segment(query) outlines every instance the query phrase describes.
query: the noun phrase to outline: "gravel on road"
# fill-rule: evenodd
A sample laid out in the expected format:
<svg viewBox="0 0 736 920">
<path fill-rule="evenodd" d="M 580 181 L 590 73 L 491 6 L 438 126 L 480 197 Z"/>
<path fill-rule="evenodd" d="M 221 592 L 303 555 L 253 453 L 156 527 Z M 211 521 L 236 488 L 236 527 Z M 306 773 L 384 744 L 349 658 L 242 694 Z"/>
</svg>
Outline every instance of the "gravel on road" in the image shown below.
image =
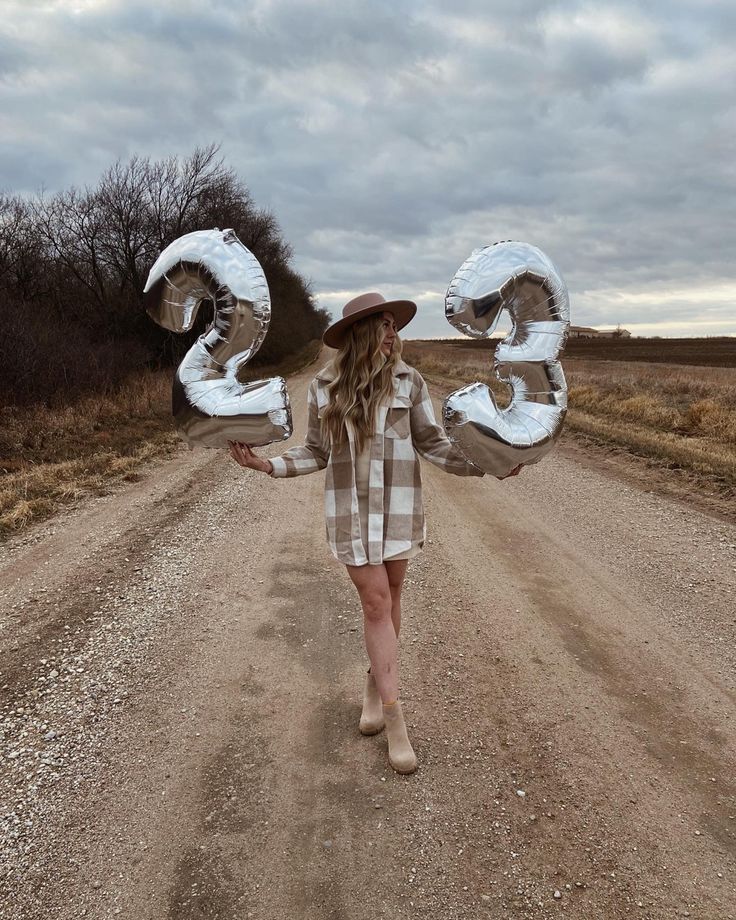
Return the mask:
<svg viewBox="0 0 736 920">
<path fill-rule="evenodd" d="M 375 918 L 670 918 L 736 919 L 736 527 L 599 469 L 582 454 L 560 450 L 508 481 L 461 479 L 423 463 L 429 541 L 407 573 L 401 643 L 402 695 L 420 765 L 416 775 L 400 777 L 387 767 L 385 736 L 362 737 L 357 730 L 365 656 L 358 596 L 325 545 L 321 474 L 278 481 L 238 467 L 225 452 L 181 450 L 172 461 L 151 463 L 144 478 L 30 529 L 0 549 L 0 919 L 84 917 L 367 920 Z M 312 367 L 289 380 L 299 442 Z"/>
</svg>

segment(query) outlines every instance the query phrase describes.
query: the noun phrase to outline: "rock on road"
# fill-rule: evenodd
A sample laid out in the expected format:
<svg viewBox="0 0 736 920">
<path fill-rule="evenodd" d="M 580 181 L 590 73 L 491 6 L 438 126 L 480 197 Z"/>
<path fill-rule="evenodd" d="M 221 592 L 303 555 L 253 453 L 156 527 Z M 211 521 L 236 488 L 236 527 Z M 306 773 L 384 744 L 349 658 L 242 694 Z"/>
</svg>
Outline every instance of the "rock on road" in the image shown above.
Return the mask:
<svg viewBox="0 0 736 920">
<path fill-rule="evenodd" d="M 0 917 L 15 920 L 82 917 L 362 920 L 409 918 L 736 918 L 735 526 L 602 474 L 563 446 L 542 463 L 509 480 L 455 478 L 423 463 L 429 543 L 408 569 L 401 644 L 402 696 L 420 766 L 414 776 L 400 777 L 387 768 L 385 736 L 362 737 L 357 730 L 364 663 L 360 607 L 343 567 L 333 560 L 324 541 L 321 474 L 279 481 L 239 468 L 226 452 L 181 450 L 174 459 L 150 465 L 142 479 L 27 531 L 0 550 L 0 834 Z M 309 368 L 289 381 L 298 441 L 303 437 Z"/>
</svg>

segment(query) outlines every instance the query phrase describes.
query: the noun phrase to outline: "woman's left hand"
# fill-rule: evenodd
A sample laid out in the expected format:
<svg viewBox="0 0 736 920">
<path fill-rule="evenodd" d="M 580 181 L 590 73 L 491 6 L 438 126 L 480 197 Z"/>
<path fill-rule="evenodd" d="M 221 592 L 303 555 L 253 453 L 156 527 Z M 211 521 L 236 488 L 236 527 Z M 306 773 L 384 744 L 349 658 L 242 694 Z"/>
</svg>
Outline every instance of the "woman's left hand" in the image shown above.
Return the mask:
<svg viewBox="0 0 736 920">
<path fill-rule="evenodd" d="M 500 480 L 504 479 L 509 477 L 518 475 L 524 464 L 520 464 L 504 476 L 497 476 L 496 478 Z"/>
</svg>

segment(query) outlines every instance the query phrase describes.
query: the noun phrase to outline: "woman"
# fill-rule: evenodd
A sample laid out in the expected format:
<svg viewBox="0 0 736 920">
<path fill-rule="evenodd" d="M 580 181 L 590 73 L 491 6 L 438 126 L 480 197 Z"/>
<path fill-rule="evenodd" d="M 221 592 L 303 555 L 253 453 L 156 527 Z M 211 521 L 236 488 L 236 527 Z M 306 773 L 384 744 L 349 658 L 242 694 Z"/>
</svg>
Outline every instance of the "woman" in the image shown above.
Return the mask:
<svg viewBox="0 0 736 920">
<path fill-rule="evenodd" d="M 409 301 L 387 301 L 379 293 L 367 293 L 345 304 L 342 318 L 327 329 L 322 341 L 338 350 L 332 361 L 313 378 L 308 391 L 309 422 L 305 443 L 269 460 L 256 456 L 246 444 L 230 441 L 230 452 L 239 464 L 280 478 L 301 475 L 326 468 L 325 499 L 327 539 L 334 556 L 343 563 L 358 592 L 363 610 L 365 643 L 370 663 L 365 682 L 360 730 L 364 734 L 374 734 L 386 727 L 389 763 L 398 773 L 412 773 L 417 761 L 407 733 L 399 698 L 397 647 L 401 618 L 401 590 L 409 559 L 421 552 L 426 532 L 422 503 L 419 455 L 448 472 L 460 475 L 484 476 L 484 472 L 467 461 L 436 422 L 428 390 L 420 374 L 401 360 L 401 342 L 397 334 L 416 314 L 416 305 Z"/>
</svg>

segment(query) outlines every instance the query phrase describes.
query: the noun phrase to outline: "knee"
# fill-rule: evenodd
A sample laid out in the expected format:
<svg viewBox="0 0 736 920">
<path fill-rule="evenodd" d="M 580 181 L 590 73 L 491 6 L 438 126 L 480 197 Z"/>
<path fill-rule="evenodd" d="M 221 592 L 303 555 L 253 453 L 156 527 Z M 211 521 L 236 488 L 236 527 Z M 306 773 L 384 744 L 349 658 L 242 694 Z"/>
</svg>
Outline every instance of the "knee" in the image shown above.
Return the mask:
<svg viewBox="0 0 736 920">
<path fill-rule="evenodd" d="M 392 598 L 391 594 L 388 590 L 370 591 L 364 596 L 362 605 L 365 618 L 370 622 L 375 623 L 380 622 L 385 619 L 390 618 L 392 606 Z"/>
</svg>

